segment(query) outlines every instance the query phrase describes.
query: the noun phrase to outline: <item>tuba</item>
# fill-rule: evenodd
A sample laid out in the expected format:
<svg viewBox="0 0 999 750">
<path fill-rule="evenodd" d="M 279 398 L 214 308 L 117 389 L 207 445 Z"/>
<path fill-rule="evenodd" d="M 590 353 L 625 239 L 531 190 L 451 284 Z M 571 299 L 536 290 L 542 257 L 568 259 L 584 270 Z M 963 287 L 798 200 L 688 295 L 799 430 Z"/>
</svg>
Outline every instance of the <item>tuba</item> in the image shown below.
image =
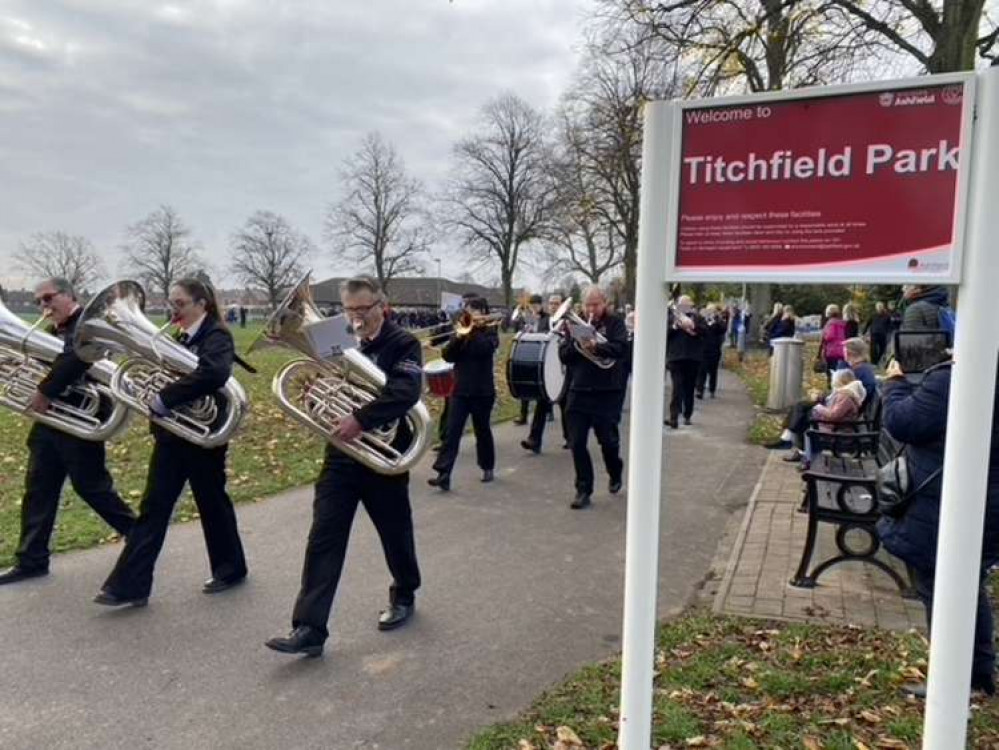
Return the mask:
<svg viewBox="0 0 999 750">
<path fill-rule="evenodd" d="M 144 315 L 145 294 L 141 285 L 133 281 L 119 281 L 104 289 L 87 304 L 78 322 L 74 345 L 80 357 L 88 361 L 98 361 L 110 352 L 126 355 L 111 379 L 110 388 L 115 397 L 157 425 L 186 441 L 204 448 L 216 447 L 229 441 L 248 411 L 249 403 L 243 387 L 231 376 L 220 391 L 225 401 L 221 406 L 213 396 L 206 396 L 177 408 L 167 417 L 152 415 L 148 405 L 161 390 L 198 367 L 198 357 L 166 334 L 169 323 L 159 328 Z"/>
<path fill-rule="evenodd" d="M 0 302 L 0 404 L 47 426 L 88 441 L 105 442 L 115 435 L 127 424 L 128 408 L 114 397 L 109 386 L 116 369 L 113 363 L 105 361 L 95 363 L 88 371 L 84 380 L 71 386 L 57 398 L 52 400 L 50 408 L 43 414 L 29 410 L 29 404 L 39 384 L 48 374 L 52 363 L 64 350 L 63 340 L 38 329 L 47 318 L 43 316 L 34 325 L 28 325 Z"/>
<path fill-rule="evenodd" d="M 567 330 L 573 341 L 576 351 L 601 369 L 609 370 L 616 364 L 616 360 L 598 356 L 584 348 L 574 333 L 574 329 L 581 328 L 593 329 L 592 323 L 584 320 L 572 310 L 572 298 L 568 297 L 551 317 L 550 321 L 551 329 L 560 333 Z M 598 332 L 594 331 L 597 344 L 606 343 L 606 338 Z"/>
<path fill-rule="evenodd" d="M 318 360 L 306 332 L 308 327 L 326 320 L 311 298 L 308 272 L 290 291 L 265 324 L 264 330 L 247 350 L 247 354 L 270 345 L 292 348 L 307 356 L 286 363 L 276 374 L 272 382 L 272 390 L 283 410 L 299 423 L 321 436 L 344 453 L 376 473 L 387 475 L 400 474 L 410 470 L 420 459 L 428 446 L 430 417 L 424 404 L 419 401 L 404 416 L 414 437 L 403 452 L 392 446 L 398 430 L 398 422 L 364 432 L 356 439 L 348 442 L 337 439 L 334 434 L 339 421 L 377 398 L 387 382 L 386 374 L 358 349 L 348 349 L 340 356 L 330 360 Z"/>
</svg>

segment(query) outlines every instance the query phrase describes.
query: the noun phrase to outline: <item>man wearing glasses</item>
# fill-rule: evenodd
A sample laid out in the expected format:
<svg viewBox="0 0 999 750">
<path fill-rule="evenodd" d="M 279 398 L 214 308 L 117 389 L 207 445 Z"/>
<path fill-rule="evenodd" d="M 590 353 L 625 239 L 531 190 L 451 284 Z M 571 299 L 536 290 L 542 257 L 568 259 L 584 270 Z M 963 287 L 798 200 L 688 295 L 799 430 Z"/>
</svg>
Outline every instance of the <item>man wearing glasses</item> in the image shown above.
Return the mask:
<svg viewBox="0 0 999 750">
<path fill-rule="evenodd" d="M 134 515 L 115 490 L 113 481 L 105 466 L 105 445 L 101 442 L 87 441 L 35 422 L 30 430 L 27 442 L 29 453 L 24 494 L 21 510 L 21 533 L 14 566 L 0 572 L 0 585 L 46 575 L 49 571 L 49 545 L 63 485 L 67 476 L 78 495 L 121 535 L 128 535 L 134 521 Z M 40 284 L 35 291 L 35 301 L 55 326 L 52 333 L 65 341 L 63 353 L 54 360 L 48 374 L 40 383 L 30 405 L 32 411 L 41 414 L 49 409 L 51 402 L 82 377 L 89 367 L 72 349 L 73 333 L 82 310 L 68 281 L 61 278 L 51 278 Z"/>
<path fill-rule="evenodd" d="M 358 504 L 363 504 L 380 538 L 393 581 L 389 593 L 389 607 L 378 616 L 378 630 L 391 630 L 404 624 L 414 612 L 414 595 L 420 583 L 408 489 L 409 474 L 379 475 L 327 443 L 324 463 L 316 483 L 312 525 L 308 539 L 300 591 L 294 606 L 290 636 L 269 639 L 265 645 L 278 652 L 319 656 L 328 636 L 328 620 L 343 566 L 352 523 Z M 385 373 L 387 381 L 378 398 L 341 420 L 336 435 L 342 441 L 355 440 L 362 432 L 400 420 L 392 446 L 403 452 L 414 438 L 403 417 L 420 398 L 422 387 L 421 345 L 416 338 L 385 317 L 385 299 L 378 282 L 363 275 L 344 282 L 340 289 L 343 308 L 360 342 L 360 350 Z"/>
</svg>

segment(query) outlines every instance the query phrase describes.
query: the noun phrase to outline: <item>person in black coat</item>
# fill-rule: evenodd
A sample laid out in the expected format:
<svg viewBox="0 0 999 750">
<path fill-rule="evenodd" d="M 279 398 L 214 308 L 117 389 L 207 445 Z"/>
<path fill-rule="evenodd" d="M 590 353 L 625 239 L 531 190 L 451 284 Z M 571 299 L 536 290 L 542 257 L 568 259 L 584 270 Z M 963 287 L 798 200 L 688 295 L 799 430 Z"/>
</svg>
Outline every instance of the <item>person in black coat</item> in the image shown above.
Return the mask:
<svg viewBox="0 0 999 750">
<path fill-rule="evenodd" d="M 120 497 L 106 468 L 104 443 L 85 440 L 35 421 L 27 438 L 29 456 L 25 482 L 26 490 L 22 501 L 20 538 L 15 554 L 16 564 L 0 573 L 0 585 L 46 575 L 49 570 L 49 544 L 57 513 L 62 489 L 68 476 L 78 495 L 121 535 L 129 534 L 135 518 L 131 510 Z M 36 302 L 46 312 L 54 327 L 51 332 L 64 341 L 64 350 L 54 360 L 48 373 L 39 384 L 29 406 L 33 412 L 43 414 L 50 408 L 51 402 L 82 379 L 90 365 L 79 358 L 72 347 L 73 336 L 82 311 L 71 284 L 64 278 L 51 278 L 40 284 L 35 291 Z"/>
<path fill-rule="evenodd" d="M 713 399 L 716 395 L 719 369 L 727 330 L 727 322 L 720 313 L 716 305 L 708 305 L 705 311 L 705 325 L 703 357 L 698 373 L 696 383 L 696 395 L 697 399 L 703 399 L 706 388 Z"/>
<path fill-rule="evenodd" d="M 286 637 L 273 637 L 264 645 L 278 652 L 319 656 L 329 635 L 328 622 L 345 561 L 350 532 L 358 504 L 363 504 L 380 538 L 392 581 L 389 591 L 389 606 L 378 615 L 378 630 L 392 630 L 405 624 L 415 611 L 415 593 L 422 583 L 417 561 L 407 472 L 393 475 L 380 474 L 328 443 L 323 465 L 316 483 L 312 525 L 308 537 L 300 589 L 292 611 L 292 632 Z M 362 275 L 342 283 L 343 308 L 360 340 L 360 350 L 386 374 L 386 384 L 375 399 L 341 420 L 335 436 L 344 443 L 357 439 L 362 432 L 398 423 L 392 447 L 403 453 L 414 438 L 404 416 L 419 401 L 423 385 L 421 344 L 414 336 L 384 316 L 385 297 L 376 279 Z"/>
<path fill-rule="evenodd" d="M 669 419 L 665 422 L 674 429 L 678 428 L 680 411 L 682 411 L 685 424 L 690 425 L 694 408 L 696 381 L 704 355 L 705 336 L 707 332 L 707 327 L 703 318 L 695 312 L 692 299 L 685 295 L 678 299 L 675 310 L 671 309 L 669 313 L 667 341 L 667 365 L 671 375 L 672 391 L 669 407 Z"/>
<path fill-rule="evenodd" d="M 471 416 L 476 445 L 477 463 L 482 472 L 481 482 L 493 482 L 495 463 L 495 448 L 490 422 L 491 413 L 496 397 L 494 378 L 494 355 L 499 345 L 499 337 L 494 325 L 473 325 L 467 334 L 455 334 L 442 351 L 442 358 L 455 364 L 455 390 L 451 398 L 445 442 L 433 466 L 438 475 L 428 480 L 430 485 L 445 491 L 450 489 L 451 473 L 459 451 L 460 442 L 467 420 Z M 465 308 L 470 315 L 488 315 L 488 304 L 484 298 L 478 297 L 468 301 Z"/>
<path fill-rule="evenodd" d="M 528 302 L 530 314 L 527 319 L 522 318 L 516 322 L 518 333 L 545 333 L 549 332 L 548 315 L 544 309 L 544 304 L 542 296 L 535 294 L 530 296 Z M 530 405 L 530 399 L 520 399 L 520 415 L 512 421 L 516 425 L 527 425 Z M 537 406 L 535 412 L 537 415 Z"/>
<path fill-rule="evenodd" d="M 887 350 L 892 329 L 891 313 L 887 309 L 883 302 L 876 302 L 875 310 L 868 324 L 866 333 L 869 337 L 871 360 L 874 364 L 880 363 L 882 357 Z"/>
<path fill-rule="evenodd" d="M 94 601 L 105 606 L 145 606 L 151 591 L 155 565 L 165 540 L 173 509 L 186 483 L 190 484 L 204 534 L 212 576 L 203 584 L 202 591 L 207 594 L 219 593 L 243 582 L 248 573 L 233 504 L 226 491 L 226 459 L 228 444 L 206 448 L 184 440 L 154 422 L 151 427 L 154 443 L 139 517 L 114 568 Z M 215 399 L 219 414 L 213 429 L 225 418 L 226 404 L 222 389 L 232 374 L 235 352 L 233 338 L 222 319 L 213 290 L 202 280 L 187 278 L 176 282 L 170 290 L 169 303 L 173 312 L 173 322 L 181 329 L 176 341 L 198 356 L 197 368 L 163 388 L 150 404 L 150 410 L 155 416 L 168 417 L 177 409 L 205 397 Z"/>
<path fill-rule="evenodd" d="M 569 336 L 559 344 L 559 355 L 569 372 L 570 381 L 566 411 L 575 471 L 576 496 L 569 507 L 580 510 L 591 504 L 594 480 L 593 466 L 587 446 L 589 432 L 592 428 L 600 445 L 609 480 L 608 491 L 614 495 L 622 488 L 624 464 L 620 457 L 619 425 L 627 383 L 625 366 L 628 344 L 626 326 L 621 318 L 609 312 L 605 295 L 598 287 L 590 287 L 583 296 L 584 307 L 593 332 L 601 334 L 606 341 L 598 344 L 594 337 L 583 334 L 578 344 Z M 609 361 L 613 365 L 605 370 L 580 351 L 581 346 L 589 355 Z"/>
<path fill-rule="evenodd" d="M 545 427 L 552 418 L 554 404 L 541 397 L 535 403 L 535 409 L 531 420 L 529 435 L 527 439 L 521 441 L 521 447 L 537 454 L 541 453 Z M 546 311 L 543 306 L 543 298 L 539 295 L 535 295 L 530 298 L 530 303 L 535 317 L 528 330 L 532 333 L 538 333 L 547 334 L 551 333 L 551 315 L 555 313 L 561 303 L 561 297 L 555 296 L 549 302 L 549 307 L 552 308 L 552 300 L 558 300 L 553 309 Z"/>
<path fill-rule="evenodd" d="M 879 534 L 886 549 L 909 565 L 913 572 L 916 591 L 925 607 L 928 629 L 933 630 L 931 622 L 942 483 L 941 475 L 943 464 L 952 366 L 948 363 L 931 368 L 918 384 L 908 380 L 894 361 L 889 367 L 882 397 L 884 427 L 892 437 L 904 444 L 912 488 L 927 484 L 914 495 L 901 518 L 883 517 L 878 524 Z M 975 628 L 971 687 L 991 695 L 995 692 L 994 672 L 993 617 L 985 583 L 985 576 L 989 568 L 999 562 L 999 381 L 997 379 L 986 496 L 986 509 Z M 923 693 L 925 686 L 917 685 L 906 689 L 917 695 Z"/>
</svg>

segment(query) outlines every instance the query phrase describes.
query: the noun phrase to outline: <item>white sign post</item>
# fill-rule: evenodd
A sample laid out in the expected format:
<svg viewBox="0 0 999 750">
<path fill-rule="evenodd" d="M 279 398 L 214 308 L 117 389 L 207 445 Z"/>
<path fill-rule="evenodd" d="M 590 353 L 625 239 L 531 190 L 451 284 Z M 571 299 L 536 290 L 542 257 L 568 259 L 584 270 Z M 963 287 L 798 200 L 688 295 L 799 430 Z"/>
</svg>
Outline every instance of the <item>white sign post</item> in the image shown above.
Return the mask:
<svg viewBox="0 0 999 750">
<path fill-rule="evenodd" d="M 995 318 L 994 295 L 999 276 L 999 212 L 995 206 L 999 190 L 999 69 L 993 68 L 979 75 L 976 132 L 973 144 L 971 186 L 963 280 L 959 288 L 959 307 L 948 417 L 936 569 L 924 744 L 924 750 L 952 750 L 966 746 L 973 640 L 981 558 L 985 504 L 999 340 L 999 323 Z"/>
<path fill-rule="evenodd" d="M 975 612 L 978 587 L 999 336 L 990 295 L 999 278 L 999 213 L 994 204 L 999 191 L 999 68 L 978 75 L 978 109 L 974 140 L 970 115 L 975 82 L 967 75 L 933 76 L 912 81 L 819 89 L 694 103 L 651 102 L 646 108 L 640 235 L 638 253 L 633 402 L 642 405 L 631 413 L 622 682 L 618 746 L 623 750 L 646 750 L 650 747 L 656 614 L 660 493 L 662 473 L 662 419 L 667 308 L 665 281 L 771 281 L 783 279 L 807 283 L 927 283 L 927 279 L 962 279 L 949 409 L 936 578 L 924 750 L 951 750 L 965 746 Z M 723 263 L 686 269 L 676 262 L 681 206 L 682 116 L 686 108 L 717 109 L 722 114 L 689 120 L 719 123 L 741 112 L 772 114 L 784 100 L 873 92 L 881 107 L 940 104 L 923 91 L 945 85 L 944 104 L 962 104 L 954 86 L 965 87 L 960 134 L 960 165 L 951 187 L 954 195 L 951 242 L 934 249 L 929 267 L 919 261 L 846 270 L 844 265 L 811 263 L 789 270 L 754 263 L 752 242 L 730 244 L 740 260 L 726 270 Z M 759 212 L 732 213 L 734 205 L 718 221 L 736 220 L 730 229 L 692 227 L 693 248 L 711 241 L 713 252 L 725 249 L 725 240 L 762 216 Z M 740 163 L 766 179 L 823 177 L 799 168 L 778 169 L 781 157 L 773 156 L 769 170 L 755 153 Z M 729 156 L 723 173 L 720 157 L 692 157 L 691 165 L 713 163 L 713 179 L 743 175 Z M 789 236 L 776 248 L 791 252 L 787 262 L 794 265 L 795 239 Z M 884 145 L 868 146 L 868 173 L 873 173 L 877 155 Z M 937 160 L 938 171 L 950 171 L 955 151 Z M 702 221 L 687 209 L 684 222 Z M 749 102 L 775 105 L 749 108 Z M 868 242 L 869 256 L 879 248 Z M 841 209 L 833 200 L 830 213 Z"/>
</svg>

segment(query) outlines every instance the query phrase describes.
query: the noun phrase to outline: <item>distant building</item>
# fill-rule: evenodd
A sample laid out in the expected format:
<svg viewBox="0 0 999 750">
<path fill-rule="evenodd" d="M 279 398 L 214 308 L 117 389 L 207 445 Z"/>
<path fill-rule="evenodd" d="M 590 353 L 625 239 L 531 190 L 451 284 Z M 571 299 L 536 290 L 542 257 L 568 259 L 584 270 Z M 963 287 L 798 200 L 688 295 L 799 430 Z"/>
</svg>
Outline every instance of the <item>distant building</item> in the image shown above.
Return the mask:
<svg viewBox="0 0 999 750">
<path fill-rule="evenodd" d="M 504 307 L 504 297 L 502 289 L 467 283 L 456 282 L 446 279 L 434 277 L 399 277 L 391 280 L 389 291 L 389 300 L 392 307 L 398 308 L 407 307 L 439 310 L 441 292 L 460 295 L 471 292 L 485 298 L 491 307 Z M 316 303 L 323 307 L 340 304 L 339 287 L 344 277 L 335 277 L 317 283 L 311 286 L 311 292 Z M 519 297 L 521 289 L 513 289 L 514 302 Z"/>
</svg>

